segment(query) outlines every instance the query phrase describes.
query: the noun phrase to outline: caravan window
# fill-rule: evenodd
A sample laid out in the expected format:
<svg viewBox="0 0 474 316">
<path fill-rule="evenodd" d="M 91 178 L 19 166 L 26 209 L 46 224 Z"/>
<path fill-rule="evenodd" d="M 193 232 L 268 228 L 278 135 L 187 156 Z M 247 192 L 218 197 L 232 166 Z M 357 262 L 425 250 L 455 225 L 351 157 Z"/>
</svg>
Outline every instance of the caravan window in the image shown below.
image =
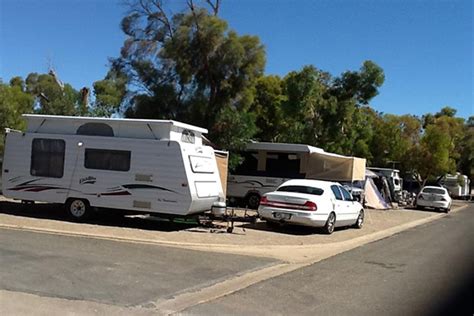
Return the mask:
<svg viewBox="0 0 474 316">
<path fill-rule="evenodd" d="M 194 144 L 195 142 L 195 135 L 192 131 L 188 130 L 183 130 L 181 138 L 181 141 L 184 142 Z"/>
<path fill-rule="evenodd" d="M 300 161 L 299 157 L 295 154 L 287 153 L 267 153 L 266 166 L 266 172 L 267 176 L 275 177 L 294 178 L 300 178 L 304 177 L 300 173 Z"/>
<path fill-rule="evenodd" d="M 87 148 L 85 151 L 85 157 L 84 164 L 85 168 L 90 169 L 110 170 L 117 171 L 126 171 L 130 170 L 131 152 L 129 151 L 114 150 L 94 149 Z"/>
<path fill-rule="evenodd" d="M 257 168 L 258 166 L 258 156 L 257 152 L 253 152 L 248 151 L 250 152 L 243 152 L 239 153 L 240 155 L 243 159 L 242 163 L 236 167 L 236 169 L 234 173 L 236 175 L 247 175 L 249 176 L 258 174 Z"/>
<path fill-rule="evenodd" d="M 65 144 L 64 140 L 56 139 L 33 139 L 30 170 L 30 174 L 33 176 L 48 177 L 59 178 L 63 177 L 65 150 Z"/>
<path fill-rule="evenodd" d="M 77 135 L 99 136 L 109 136 L 113 137 L 114 133 L 112 127 L 107 124 L 103 123 L 85 123 L 78 128 L 76 132 Z"/>
</svg>

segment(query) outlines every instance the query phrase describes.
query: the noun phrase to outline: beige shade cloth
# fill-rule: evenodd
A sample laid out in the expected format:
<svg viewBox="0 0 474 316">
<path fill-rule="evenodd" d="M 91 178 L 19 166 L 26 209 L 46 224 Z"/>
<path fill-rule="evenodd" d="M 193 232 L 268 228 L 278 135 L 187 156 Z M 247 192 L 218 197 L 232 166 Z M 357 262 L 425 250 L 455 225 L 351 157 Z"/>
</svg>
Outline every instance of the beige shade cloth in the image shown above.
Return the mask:
<svg viewBox="0 0 474 316">
<path fill-rule="evenodd" d="M 335 154 L 316 152 L 311 152 L 307 157 L 307 161 L 305 165 L 306 172 L 306 178 L 333 181 L 350 181 L 365 180 L 366 159 L 361 158 L 344 156 Z"/>
<path fill-rule="evenodd" d="M 223 190 L 224 196 L 226 196 L 227 184 L 228 164 L 228 160 L 229 154 L 228 152 L 220 151 L 215 151 L 215 155 L 218 169 Z"/>
</svg>

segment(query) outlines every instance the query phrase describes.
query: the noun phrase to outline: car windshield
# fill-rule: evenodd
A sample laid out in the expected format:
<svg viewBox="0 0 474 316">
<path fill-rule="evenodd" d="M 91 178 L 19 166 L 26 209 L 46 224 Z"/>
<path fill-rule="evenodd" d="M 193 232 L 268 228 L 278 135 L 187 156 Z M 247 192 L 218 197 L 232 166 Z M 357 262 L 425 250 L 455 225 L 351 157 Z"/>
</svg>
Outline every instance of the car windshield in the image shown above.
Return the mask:
<svg viewBox="0 0 474 316">
<path fill-rule="evenodd" d="M 426 188 L 421 192 L 425 193 L 429 193 L 440 194 L 442 195 L 446 193 L 444 189 L 432 188 Z"/>
<path fill-rule="evenodd" d="M 277 189 L 277 191 L 288 192 L 292 192 L 309 194 L 316 195 L 322 195 L 324 191 L 323 189 L 319 188 L 306 186 L 296 185 L 291 185 L 287 186 L 283 186 Z"/>
</svg>

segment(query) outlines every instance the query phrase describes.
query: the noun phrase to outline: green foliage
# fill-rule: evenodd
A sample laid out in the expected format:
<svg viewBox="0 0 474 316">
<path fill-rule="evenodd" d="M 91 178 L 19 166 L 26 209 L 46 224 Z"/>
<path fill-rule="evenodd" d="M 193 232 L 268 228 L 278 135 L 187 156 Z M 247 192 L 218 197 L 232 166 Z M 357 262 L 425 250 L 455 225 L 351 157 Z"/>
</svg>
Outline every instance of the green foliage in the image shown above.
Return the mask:
<svg viewBox="0 0 474 316">
<path fill-rule="evenodd" d="M 20 77 L 15 77 L 10 81 L 10 85 L 5 84 L 0 82 L 0 156 L 3 155 L 4 138 L 4 129 L 7 128 L 20 129 L 18 130 L 24 129 L 24 122 L 21 118 L 21 114 L 26 113 L 31 113 L 33 110 L 33 104 L 34 98 L 29 94 L 23 90 L 24 85 Z"/>
<path fill-rule="evenodd" d="M 92 116 L 109 117 L 113 114 L 119 112 L 121 105 L 126 94 L 127 77 L 122 73 L 112 70 L 111 70 L 103 80 L 97 81 L 93 84 L 95 98 L 95 102 L 91 110 Z"/>
<path fill-rule="evenodd" d="M 454 161 L 450 159 L 450 140 L 449 136 L 435 125 L 429 125 L 426 129 L 420 141 L 420 144 L 412 149 L 412 153 L 411 157 L 413 165 L 423 181 L 423 186 L 427 180 L 436 176 L 444 174 L 448 172 L 453 172 L 455 168 Z"/>
<path fill-rule="evenodd" d="M 472 156 L 469 158 L 472 153 L 472 148 L 470 144 L 469 128 L 464 119 L 455 117 L 456 110 L 446 107 L 434 115 L 425 115 L 424 118 L 431 117 L 424 122 L 425 126 L 419 142 L 414 142 L 410 155 L 408 155 L 409 161 L 407 164 L 413 170 L 417 170 L 424 182 L 435 177 L 448 172 L 453 174 L 460 169 L 464 171 L 468 176 L 472 177 L 472 171 L 468 169 L 472 166 Z"/>
<path fill-rule="evenodd" d="M 35 97 L 35 112 L 39 114 L 66 115 L 76 115 L 80 105 L 80 93 L 69 84 L 65 84 L 62 88 L 51 74 L 44 74 L 30 73 L 26 79 L 26 91 Z"/>
<path fill-rule="evenodd" d="M 399 116 L 390 114 L 387 114 L 378 116 L 374 128 L 374 136 L 372 140 L 371 147 L 373 158 L 370 162 L 372 166 L 386 167 L 390 166 L 392 162 L 397 162 L 402 169 L 407 170 L 411 170 L 410 159 L 407 159 L 407 156 L 413 146 L 419 142 L 421 130 L 421 121 L 416 117 L 408 115 Z"/>
<path fill-rule="evenodd" d="M 258 140 L 277 142 L 287 133 L 283 126 L 285 125 L 285 116 L 282 109 L 282 104 L 287 100 L 287 96 L 283 94 L 281 77 L 275 76 L 263 76 L 259 78 L 258 77 L 255 88 L 255 97 L 249 111 L 255 114 L 256 118 L 256 123 L 258 130 L 254 138 Z"/>
<path fill-rule="evenodd" d="M 344 154 L 363 154 L 370 158 L 369 144 L 372 138 L 371 126 L 374 121 L 374 116 L 370 112 L 369 108 L 362 106 L 378 93 L 378 87 L 383 83 L 384 77 L 383 72 L 374 62 L 366 61 L 358 72 L 345 72 L 339 77 L 333 77 L 328 73 L 311 66 L 306 66 L 299 72 L 293 71 L 283 78 L 281 94 L 278 90 L 274 98 L 278 100 L 273 106 L 281 105 L 281 111 L 261 111 L 262 107 L 269 109 L 270 105 L 260 102 L 255 107 L 260 113 L 271 114 L 264 119 L 275 124 L 268 130 L 277 136 L 276 140 L 295 143 L 304 143 L 317 146 L 329 151 Z M 275 140 L 264 134 L 260 136 L 265 140 Z M 269 124 L 261 124 L 267 128 Z"/>
<path fill-rule="evenodd" d="M 461 146 L 459 147 L 460 155 L 458 165 L 458 170 L 469 177 L 471 180 L 471 184 L 474 180 L 474 126 L 472 125 L 466 124 L 464 129 L 465 133 L 463 138 L 461 142 Z"/>
<path fill-rule="evenodd" d="M 436 119 L 444 116 L 454 118 L 457 112 L 457 110 L 451 107 L 448 106 L 441 108 L 440 112 L 439 112 L 434 115 Z"/>
<path fill-rule="evenodd" d="M 241 118 L 245 124 L 254 124 L 249 115 L 239 114 L 248 110 L 255 97 L 255 85 L 258 77 L 262 75 L 265 62 L 265 52 L 258 38 L 253 36 L 240 36 L 228 29 L 228 25 L 214 13 L 190 4 L 188 11 L 168 18 L 160 4 L 155 1 L 142 1 L 135 4 L 131 13 L 122 20 L 122 29 L 128 37 L 123 46 L 121 57 L 114 61 L 114 67 L 128 76 L 128 83 L 139 87 L 134 92 L 130 104 L 124 113 L 128 117 L 163 118 L 176 119 L 208 128 L 213 141 L 222 147 L 233 146 L 239 142 L 236 133 L 232 134 L 222 135 L 222 116 L 229 120 L 228 113 L 233 113 L 238 122 Z M 252 126 L 240 126 L 244 129 L 253 130 Z M 236 137 L 234 142 L 228 137 Z M 228 120 L 225 125 L 232 124 Z M 244 137 L 247 139 L 254 134 Z"/>
<path fill-rule="evenodd" d="M 225 107 L 217 114 L 217 122 L 214 126 L 213 134 L 211 134 L 211 139 L 222 146 L 225 149 L 233 149 L 229 159 L 229 167 L 231 170 L 237 166 L 240 162 L 240 157 L 234 154 L 235 151 L 243 150 L 250 141 L 252 136 L 256 133 L 255 118 L 253 113 L 236 111 L 229 107 Z"/>
</svg>

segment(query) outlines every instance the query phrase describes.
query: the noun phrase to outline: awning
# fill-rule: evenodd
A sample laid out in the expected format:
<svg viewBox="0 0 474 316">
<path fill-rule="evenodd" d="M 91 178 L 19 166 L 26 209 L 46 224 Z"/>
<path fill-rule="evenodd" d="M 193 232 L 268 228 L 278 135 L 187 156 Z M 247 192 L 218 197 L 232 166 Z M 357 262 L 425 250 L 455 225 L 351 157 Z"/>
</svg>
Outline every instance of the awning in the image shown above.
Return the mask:
<svg viewBox="0 0 474 316">
<path fill-rule="evenodd" d="M 350 181 L 365 180 L 366 166 L 366 159 L 339 155 L 329 153 L 311 152 L 308 157 L 308 161 L 306 165 L 306 178 L 333 181 Z"/>
</svg>

